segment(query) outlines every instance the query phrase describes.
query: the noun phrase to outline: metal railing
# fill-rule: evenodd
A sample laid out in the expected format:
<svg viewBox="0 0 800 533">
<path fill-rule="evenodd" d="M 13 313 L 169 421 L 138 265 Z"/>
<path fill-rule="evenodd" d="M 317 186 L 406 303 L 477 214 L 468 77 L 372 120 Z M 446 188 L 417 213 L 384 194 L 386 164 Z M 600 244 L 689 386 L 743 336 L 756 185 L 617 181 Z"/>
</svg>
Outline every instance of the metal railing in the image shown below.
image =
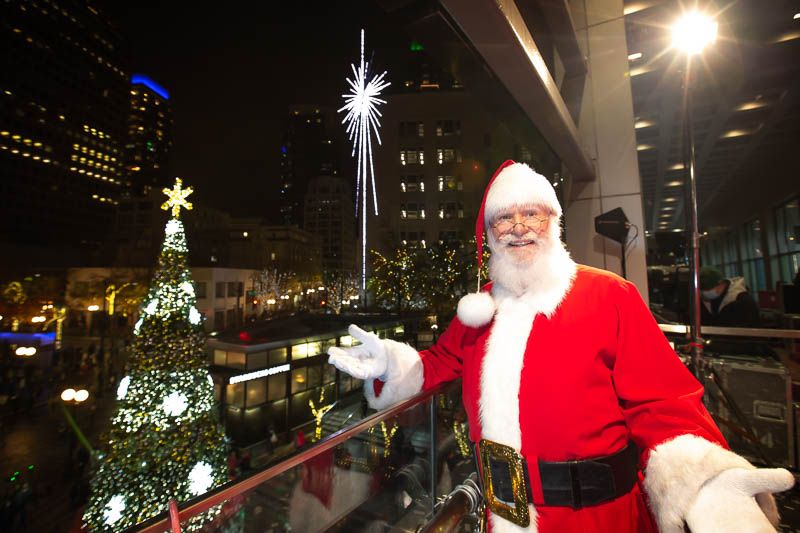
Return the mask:
<svg viewBox="0 0 800 533">
<path fill-rule="evenodd" d="M 800 339 L 800 330 L 796 329 L 777 329 L 728 327 L 706 326 L 701 326 L 701 335 L 713 335 L 739 337 L 756 337 L 782 339 Z M 661 331 L 665 333 L 687 334 L 689 330 L 689 326 L 681 324 L 659 324 Z"/>
<path fill-rule="evenodd" d="M 216 490 L 177 506 L 174 499 L 165 501 L 165 508 L 169 507 L 171 512 L 166 511 L 156 517 L 130 528 L 127 532 L 150 533 L 159 533 L 169 530 L 175 531 L 175 522 L 184 522 L 232 499 L 239 497 L 261 485 L 292 469 L 334 449 L 338 446 L 368 430 L 430 400 L 436 395 L 444 392 L 453 382 L 448 382 L 426 391 L 386 409 L 378 412 L 348 427 L 335 432 L 310 448 L 286 459 L 275 465 L 239 481 L 221 487 Z"/>
</svg>

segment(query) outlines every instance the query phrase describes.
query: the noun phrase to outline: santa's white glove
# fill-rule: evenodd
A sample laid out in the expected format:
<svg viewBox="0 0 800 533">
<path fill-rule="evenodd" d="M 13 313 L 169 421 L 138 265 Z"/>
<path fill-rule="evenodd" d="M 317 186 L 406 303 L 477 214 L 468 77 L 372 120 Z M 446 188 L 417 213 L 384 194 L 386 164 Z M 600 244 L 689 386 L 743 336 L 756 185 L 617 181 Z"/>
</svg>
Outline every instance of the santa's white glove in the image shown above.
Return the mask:
<svg viewBox="0 0 800 533">
<path fill-rule="evenodd" d="M 733 468 L 724 471 L 704 484 L 699 491 L 695 500 L 686 517 L 686 521 L 692 533 L 702 533 L 744 531 L 751 533 L 774 532 L 779 518 L 772 494 L 787 490 L 793 486 L 795 482 L 793 475 L 785 469 L 755 469 Z"/>
<path fill-rule="evenodd" d="M 348 327 L 349 334 L 363 344 L 348 348 L 332 347 L 328 348 L 329 362 L 340 370 L 358 379 L 364 380 L 377 378 L 385 381 L 388 368 L 388 358 L 383 341 L 373 333 L 365 331 L 353 324 Z"/>
</svg>

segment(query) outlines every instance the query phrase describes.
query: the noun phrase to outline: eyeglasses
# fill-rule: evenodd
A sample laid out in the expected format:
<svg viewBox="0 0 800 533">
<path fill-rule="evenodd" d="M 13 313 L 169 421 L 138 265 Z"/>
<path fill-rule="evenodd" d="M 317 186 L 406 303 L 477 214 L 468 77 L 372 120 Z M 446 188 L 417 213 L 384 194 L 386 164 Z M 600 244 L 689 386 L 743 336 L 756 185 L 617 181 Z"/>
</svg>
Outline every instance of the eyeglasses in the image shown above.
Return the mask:
<svg viewBox="0 0 800 533">
<path fill-rule="evenodd" d="M 548 216 L 544 216 L 530 215 L 524 216 L 522 220 L 518 222 L 514 221 L 512 216 L 506 215 L 501 217 L 491 226 L 503 234 L 511 232 L 518 224 L 522 224 L 531 230 L 536 231 L 543 227 L 548 222 L 549 218 Z"/>
</svg>

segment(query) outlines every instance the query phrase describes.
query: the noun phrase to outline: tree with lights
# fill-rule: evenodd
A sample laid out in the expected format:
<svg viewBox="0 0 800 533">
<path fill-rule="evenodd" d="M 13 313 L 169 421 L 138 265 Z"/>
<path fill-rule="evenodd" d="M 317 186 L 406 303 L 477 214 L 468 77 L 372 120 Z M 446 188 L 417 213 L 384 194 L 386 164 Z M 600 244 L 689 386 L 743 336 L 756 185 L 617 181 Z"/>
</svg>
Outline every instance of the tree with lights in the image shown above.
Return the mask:
<svg viewBox="0 0 800 533">
<path fill-rule="evenodd" d="M 470 249 L 474 249 L 474 239 L 465 246 L 459 242 L 435 244 L 425 248 L 417 246 L 401 246 L 395 249 L 392 255 L 383 255 L 372 249 L 372 276 L 370 280 L 370 287 L 379 306 L 401 312 L 412 310 L 423 310 L 445 316 L 453 311 L 455 302 L 466 293 L 477 276 L 476 265 Z M 482 278 L 487 280 L 488 272 L 487 268 L 489 251 L 484 247 L 483 254 Z"/>
<path fill-rule="evenodd" d="M 287 292 L 296 279 L 296 274 L 291 271 L 282 272 L 275 268 L 270 269 L 266 268 L 254 275 L 254 285 L 257 283 L 256 293 L 259 300 L 265 305 L 276 305 L 276 308 L 281 307 L 284 300 L 289 300 Z M 274 303 L 269 304 L 270 300 Z"/>
<path fill-rule="evenodd" d="M 179 218 L 180 208 L 192 209 L 186 198 L 192 191 L 191 187 L 182 190 L 180 179 L 176 179 L 174 189 L 163 189 L 168 199 L 161 208 L 171 211 L 158 263 L 140 318 L 135 327 L 129 362 L 129 373 L 120 382 L 105 454 L 99 455 L 92 482 L 92 493 L 83 518 L 91 531 L 116 531 L 125 529 L 164 511 L 170 498 L 180 501 L 202 494 L 226 481 L 227 477 L 225 436 L 218 419 L 213 392 L 213 383 L 206 366 L 202 317 L 196 308 L 195 291 L 187 264 L 188 251 L 183 226 Z M 219 509 L 213 509 L 193 520 L 188 529 L 197 529 L 213 517 Z"/>
<path fill-rule="evenodd" d="M 422 296 L 424 279 L 421 273 L 426 272 L 425 263 L 425 250 L 421 248 L 401 246 L 395 249 L 392 255 L 385 256 L 374 250 L 370 250 L 372 254 L 372 275 L 369 281 L 370 289 L 373 293 L 377 304 L 384 308 L 394 310 L 401 313 L 411 310 L 425 308 L 427 304 Z"/>
<path fill-rule="evenodd" d="M 339 270 L 325 272 L 324 279 L 325 289 L 327 293 L 327 305 L 336 315 L 340 313 L 343 305 L 349 305 L 352 300 L 358 297 L 358 280 L 355 274 Z"/>
</svg>

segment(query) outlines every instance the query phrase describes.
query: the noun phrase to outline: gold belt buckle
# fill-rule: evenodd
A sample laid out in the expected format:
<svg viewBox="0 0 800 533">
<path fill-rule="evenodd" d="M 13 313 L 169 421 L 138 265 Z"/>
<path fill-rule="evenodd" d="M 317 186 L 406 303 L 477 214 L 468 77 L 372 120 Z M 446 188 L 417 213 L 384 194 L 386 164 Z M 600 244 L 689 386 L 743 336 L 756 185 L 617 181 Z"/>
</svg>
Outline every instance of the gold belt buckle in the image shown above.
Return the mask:
<svg viewBox="0 0 800 533">
<path fill-rule="evenodd" d="M 523 466 L 524 459 L 511 447 L 488 440 L 482 439 L 478 444 L 484 483 L 486 504 L 492 512 L 521 527 L 527 527 L 530 522 L 527 494 Z M 492 485 L 491 461 L 505 463 L 509 470 L 512 487 L 514 502 L 506 502 L 497 498 Z"/>
</svg>

